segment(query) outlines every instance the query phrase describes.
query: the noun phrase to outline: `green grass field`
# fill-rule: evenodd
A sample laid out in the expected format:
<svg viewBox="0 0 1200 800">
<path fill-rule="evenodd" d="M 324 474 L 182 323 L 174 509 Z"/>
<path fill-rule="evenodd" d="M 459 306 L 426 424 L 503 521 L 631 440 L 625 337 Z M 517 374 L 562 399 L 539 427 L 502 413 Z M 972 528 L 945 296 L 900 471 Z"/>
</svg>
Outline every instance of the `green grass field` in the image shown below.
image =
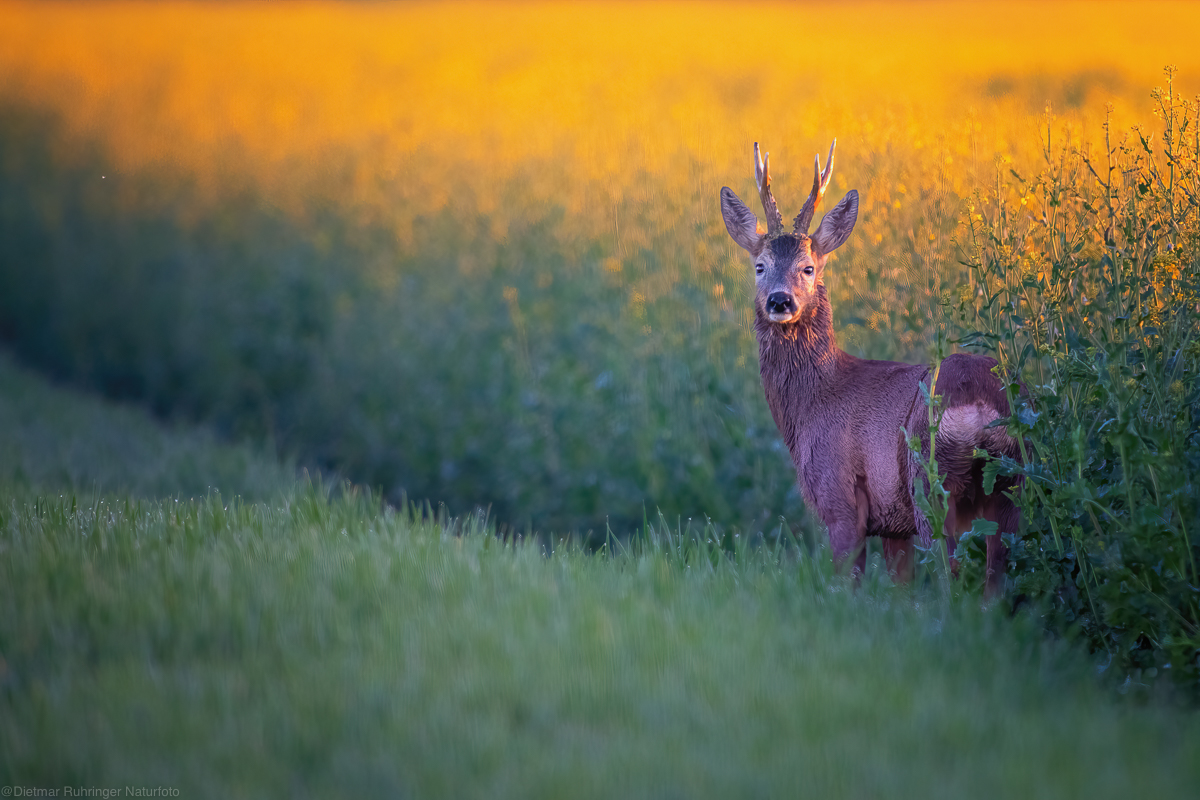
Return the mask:
<svg viewBox="0 0 1200 800">
<path fill-rule="evenodd" d="M 190 430 L 163 430 L 139 412 L 66 393 L 1 360 L 0 454 L 0 785 L 30 788 L 157 786 L 179 789 L 179 797 L 344 796 L 461 797 L 1191 797 L 1200 781 L 1200 720 L 1192 713 L 1114 696 L 1098 682 L 1089 661 L 1028 625 L 969 603 L 943 603 L 934 592 L 893 590 L 875 569 L 857 592 L 834 575 L 824 553 L 749 544 L 719 557 L 659 527 L 645 544 L 608 556 L 501 542 L 478 517 L 452 521 L 387 509 L 360 492 L 317 488 L 249 449 L 224 446 Z"/>
<path fill-rule="evenodd" d="M 233 492 L 248 500 L 266 500 L 294 486 L 295 470 L 251 448 L 220 443 L 210 432 L 195 427 L 168 429 L 138 409 L 102 404 L 94 399 L 55 387 L 25 368 L 20 367 L 0 349 L 0 484 L 15 489 L 46 492 L 117 493 L 148 499 L 199 496 L 211 491 Z"/>
</svg>

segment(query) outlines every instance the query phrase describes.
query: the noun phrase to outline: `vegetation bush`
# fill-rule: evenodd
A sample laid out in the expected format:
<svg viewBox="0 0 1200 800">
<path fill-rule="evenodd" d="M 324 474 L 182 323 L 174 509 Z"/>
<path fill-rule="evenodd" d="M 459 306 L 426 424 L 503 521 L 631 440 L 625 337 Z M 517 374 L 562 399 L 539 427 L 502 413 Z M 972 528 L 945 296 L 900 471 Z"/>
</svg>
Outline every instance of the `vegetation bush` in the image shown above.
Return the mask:
<svg viewBox="0 0 1200 800">
<path fill-rule="evenodd" d="M 751 335 L 688 277 L 655 296 L 630 291 L 621 265 L 596 244 L 579 253 L 549 230 L 563 218 L 561 208 L 509 223 L 505 242 L 494 242 L 488 217 L 463 221 L 447 212 L 414 222 L 415 245 L 407 255 L 385 231 L 326 213 L 309 231 L 248 188 L 227 195 L 218 206 L 196 216 L 191 183 L 176 176 L 115 173 L 98 152 L 63 134 L 51 117 L 11 106 L 0 112 L 0 152 L 4 169 L 0 200 L 0 334 L 24 359 L 64 379 L 149 405 L 164 416 L 205 420 L 229 436 L 264 440 L 303 463 L 381 488 L 396 502 L 405 496 L 447 503 L 456 512 L 483 505 L 507 525 L 578 533 L 633 530 L 647 505 L 672 514 L 708 516 L 745 529 L 776 526 L 779 514 L 804 519 L 787 459 L 760 396 Z M 666 243 L 641 254 L 653 262 Z"/>
<path fill-rule="evenodd" d="M 1021 474 L 1022 531 L 1009 542 L 1011 587 L 1017 599 L 1030 601 L 1052 631 L 1081 635 L 1125 688 L 1153 685 L 1157 676 L 1168 675 L 1195 697 L 1200 695 L 1200 485 L 1200 380 L 1200 129 L 1196 103 L 1176 95 L 1170 68 L 1166 89 L 1153 92 L 1158 130 L 1135 129 L 1121 137 L 1106 124 L 1103 146 L 1093 147 L 1064 137 L 1047 117 L 1043 169 L 1035 175 L 1004 174 L 990 194 L 977 196 L 965 224 L 964 245 L 972 280 L 961 292 L 958 318 L 972 330 L 963 341 L 993 350 L 1007 376 L 1016 412 L 1008 423 L 1026 447 L 1022 463 L 989 464 L 989 474 Z"/>
</svg>

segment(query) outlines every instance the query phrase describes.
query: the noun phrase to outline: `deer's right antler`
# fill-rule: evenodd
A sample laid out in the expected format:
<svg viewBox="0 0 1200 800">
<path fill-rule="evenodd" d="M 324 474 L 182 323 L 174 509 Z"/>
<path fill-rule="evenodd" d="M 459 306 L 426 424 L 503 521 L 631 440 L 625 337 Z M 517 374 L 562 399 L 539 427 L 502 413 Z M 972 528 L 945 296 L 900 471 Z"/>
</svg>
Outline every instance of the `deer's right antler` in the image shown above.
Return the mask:
<svg viewBox="0 0 1200 800">
<path fill-rule="evenodd" d="M 793 233 L 797 235 L 807 235 L 814 214 L 830 182 L 834 160 L 834 152 L 837 141 L 835 137 L 830 149 L 825 169 L 822 173 L 818 153 L 815 157 L 814 170 L 814 183 L 810 195 L 794 220 Z"/>
<path fill-rule="evenodd" d="M 756 141 L 754 145 L 755 165 L 755 178 L 764 210 L 768 227 L 767 236 L 771 239 L 783 233 L 783 220 L 770 189 L 769 160 L 769 152 L 764 159 L 760 154 L 759 146 Z"/>
</svg>

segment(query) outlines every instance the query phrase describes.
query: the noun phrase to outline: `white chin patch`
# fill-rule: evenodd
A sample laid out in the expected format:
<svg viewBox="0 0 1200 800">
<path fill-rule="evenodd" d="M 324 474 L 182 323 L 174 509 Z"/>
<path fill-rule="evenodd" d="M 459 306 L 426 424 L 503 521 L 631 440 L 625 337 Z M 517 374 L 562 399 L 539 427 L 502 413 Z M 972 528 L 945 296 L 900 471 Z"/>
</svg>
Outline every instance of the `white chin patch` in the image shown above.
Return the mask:
<svg viewBox="0 0 1200 800">
<path fill-rule="evenodd" d="M 783 323 L 790 322 L 793 318 L 794 315 L 779 313 L 770 313 L 768 316 L 769 320 L 776 323 Z"/>
</svg>

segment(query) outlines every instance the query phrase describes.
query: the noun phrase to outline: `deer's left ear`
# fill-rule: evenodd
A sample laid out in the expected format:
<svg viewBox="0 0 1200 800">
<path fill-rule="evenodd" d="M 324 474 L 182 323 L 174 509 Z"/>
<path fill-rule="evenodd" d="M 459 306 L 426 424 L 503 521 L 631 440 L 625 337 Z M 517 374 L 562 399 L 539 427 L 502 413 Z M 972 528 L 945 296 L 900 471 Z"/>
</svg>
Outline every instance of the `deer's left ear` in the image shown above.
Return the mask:
<svg viewBox="0 0 1200 800">
<path fill-rule="evenodd" d="M 852 189 L 839 203 L 824 216 L 818 229 L 811 238 L 811 245 L 814 255 L 819 256 L 827 255 L 842 245 L 850 235 L 857 220 L 858 206 L 858 192 Z"/>
</svg>

